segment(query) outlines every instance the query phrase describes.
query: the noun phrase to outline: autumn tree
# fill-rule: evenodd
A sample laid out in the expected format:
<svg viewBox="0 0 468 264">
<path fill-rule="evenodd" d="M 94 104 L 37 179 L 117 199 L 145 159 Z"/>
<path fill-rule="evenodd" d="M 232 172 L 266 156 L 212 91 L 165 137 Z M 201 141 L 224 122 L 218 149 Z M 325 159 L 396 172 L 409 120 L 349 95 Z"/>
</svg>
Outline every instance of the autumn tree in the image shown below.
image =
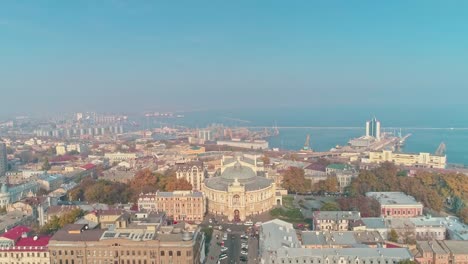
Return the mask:
<svg viewBox="0 0 468 264">
<path fill-rule="evenodd" d="M 130 191 L 127 185 L 122 183 L 116 182 L 112 182 L 105 180 L 97 180 L 96 183 L 89 187 L 84 190 L 84 199 L 89 202 L 98 203 L 112 204 L 119 203 L 128 203 L 130 196 Z"/>
<path fill-rule="evenodd" d="M 311 181 L 306 180 L 304 174 L 304 170 L 300 168 L 296 167 L 289 167 L 283 174 L 283 178 L 282 187 L 286 189 L 291 192 L 298 193 L 305 192 L 311 189 L 310 182 Z"/>
<path fill-rule="evenodd" d="M 55 232 L 61 228 L 63 228 L 65 225 L 74 223 L 77 220 L 84 215 L 84 213 L 81 209 L 77 208 L 77 209 L 70 210 L 72 211 L 66 213 L 59 217 L 55 216 L 54 216 L 41 228 L 40 232 L 43 233 L 50 234 Z"/>
<path fill-rule="evenodd" d="M 371 197 L 359 196 L 355 197 L 344 197 L 337 199 L 338 203 L 342 211 L 359 211 L 362 217 L 376 217 L 380 216 L 380 205 L 377 200 Z"/>
<path fill-rule="evenodd" d="M 137 172 L 134 177 L 130 182 L 130 188 L 132 192 L 137 194 L 141 193 L 145 193 L 154 192 L 161 188 L 160 187 L 161 178 L 163 177 L 162 175 L 153 173 L 150 169 L 146 168 Z"/>
<path fill-rule="evenodd" d="M 398 264 L 417 264 L 417 262 L 410 260 L 402 260 L 404 261 L 399 261 Z"/>
<path fill-rule="evenodd" d="M 321 180 L 314 185 L 314 191 L 323 192 L 338 192 L 339 190 L 337 177 L 333 176 L 328 178 L 324 180 Z"/>
<path fill-rule="evenodd" d="M 192 186 L 187 180 L 182 178 L 178 179 L 174 176 L 167 178 L 167 183 L 165 187 L 165 190 L 169 192 L 180 190 L 192 190 Z"/>
<path fill-rule="evenodd" d="M 261 159 L 263 163 L 265 166 L 270 164 L 270 158 L 265 154 Z"/>
</svg>

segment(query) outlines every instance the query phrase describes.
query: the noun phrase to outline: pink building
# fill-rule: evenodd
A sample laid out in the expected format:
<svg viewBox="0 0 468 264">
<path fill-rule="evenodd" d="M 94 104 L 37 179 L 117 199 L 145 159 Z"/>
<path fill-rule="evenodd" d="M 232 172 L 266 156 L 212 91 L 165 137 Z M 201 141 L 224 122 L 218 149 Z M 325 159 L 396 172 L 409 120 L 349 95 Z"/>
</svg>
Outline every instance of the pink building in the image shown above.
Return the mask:
<svg viewBox="0 0 468 264">
<path fill-rule="evenodd" d="M 419 216 L 423 215 L 423 207 L 422 203 L 416 201 L 414 197 L 407 195 L 402 192 L 368 192 L 365 196 L 374 198 L 380 203 L 381 217 L 390 217 L 407 218 Z"/>
</svg>

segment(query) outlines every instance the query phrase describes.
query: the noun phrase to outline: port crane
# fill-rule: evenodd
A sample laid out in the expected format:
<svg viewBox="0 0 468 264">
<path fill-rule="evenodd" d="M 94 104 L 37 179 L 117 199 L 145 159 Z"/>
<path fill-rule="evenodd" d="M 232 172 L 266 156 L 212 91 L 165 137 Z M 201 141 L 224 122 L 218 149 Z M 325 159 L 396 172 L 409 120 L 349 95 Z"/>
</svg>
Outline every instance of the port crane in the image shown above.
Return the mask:
<svg viewBox="0 0 468 264">
<path fill-rule="evenodd" d="M 441 142 L 435 153 L 435 155 L 441 156 L 445 155 L 446 151 L 446 146 L 444 142 Z"/>
</svg>

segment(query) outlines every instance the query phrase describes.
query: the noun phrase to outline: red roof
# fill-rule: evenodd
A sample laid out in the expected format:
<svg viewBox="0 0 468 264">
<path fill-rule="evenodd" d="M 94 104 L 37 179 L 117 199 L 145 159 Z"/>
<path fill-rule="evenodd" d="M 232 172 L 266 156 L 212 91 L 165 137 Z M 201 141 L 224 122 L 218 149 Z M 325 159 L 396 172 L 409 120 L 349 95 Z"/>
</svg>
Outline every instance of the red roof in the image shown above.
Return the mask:
<svg viewBox="0 0 468 264">
<path fill-rule="evenodd" d="M 16 241 L 21 237 L 23 233 L 27 233 L 31 231 L 32 230 L 25 226 L 17 226 L 12 229 L 4 233 L 4 234 L 0 236 L 3 237 Z"/>
<path fill-rule="evenodd" d="M 43 247 L 48 245 L 49 241 L 51 238 L 51 236 L 41 236 L 34 240 L 34 237 L 21 238 L 16 244 L 17 247 L 21 246 L 22 247 L 26 246 L 27 247 L 31 247 L 29 246 L 36 247 Z"/>
<path fill-rule="evenodd" d="M 90 164 L 86 164 L 80 167 L 86 170 L 90 170 L 95 168 L 96 166 L 96 165 L 89 163 Z"/>
</svg>

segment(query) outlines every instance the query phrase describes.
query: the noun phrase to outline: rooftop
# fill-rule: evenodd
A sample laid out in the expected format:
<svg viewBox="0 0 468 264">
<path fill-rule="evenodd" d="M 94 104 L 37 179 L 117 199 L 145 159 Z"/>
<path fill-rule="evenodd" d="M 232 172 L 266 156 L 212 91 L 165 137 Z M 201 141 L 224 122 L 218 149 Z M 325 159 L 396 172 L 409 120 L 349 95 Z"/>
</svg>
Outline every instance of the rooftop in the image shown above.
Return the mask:
<svg viewBox="0 0 468 264">
<path fill-rule="evenodd" d="M 330 232 L 328 231 L 306 231 L 301 233 L 302 237 L 302 242 L 304 246 L 311 245 L 347 245 L 355 247 L 360 244 L 372 244 L 383 243 L 385 242 L 379 232 L 375 231 L 343 231 L 345 232 L 335 231 Z"/>
<path fill-rule="evenodd" d="M 286 222 L 278 219 L 273 220 L 269 221 L 262 224 L 261 227 L 260 239 L 265 250 L 273 251 L 283 247 L 293 248 L 296 247 L 300 247 L 300 242 L 297 236 L 296 230 L 294 229 L 292 224 Z"/>
<path fill-rule="evenodd" d="M 21 237 L 23 233 L 27 233 L 31 231 L 31 229 L 25 226 L 17 226 L 15 227 L 1 235 L 1 237 L 7 238 L 12 240 L 16 241 Z"/>
<path fill-rule="evenodd" d="M 422 206 L 422 204 L 416 201 L 414 197 L 404 194 L 406 193 L 400 192 L 370 192 L 366 193 L 367 198 L 368 197 L 373 197 L 382 205 L 417 205 Z"/>
<path fill-rule="evenodd" d="M 335 259 L 336 257 L 341 258 L 349 259 L 354 261 L 356 257 L 362 259 L 373 259 L 377 260 L 383 258 L 400 260 L 411 259 L 413 258 L 411 254 L 407 248 L 352 248 L 330 249 L 317 249 L 295 248 L 282 248 L 277 250 L 276 258 L 285 258 L 300 257 L 302 256 L 307 257 L 330 258 Z"/>
<path fill-rule="evenodd" d="M 77 224 L 72 224 L 64 226 L 65 227 L 56 232 L 50 240 L 53 241 L 99 241 L 105 231 L 106 230 L 100 229 L 86 229 L 87 225 Z"/>
<path fill-rule="evenodd" d="M 316 211 L 313 213 L 313 217 L 318 220 L 343 220 L 341 219 L 350 220 L 357 220 L 361 219 L 360 212 L 356 211 Z"/>
</svg>

